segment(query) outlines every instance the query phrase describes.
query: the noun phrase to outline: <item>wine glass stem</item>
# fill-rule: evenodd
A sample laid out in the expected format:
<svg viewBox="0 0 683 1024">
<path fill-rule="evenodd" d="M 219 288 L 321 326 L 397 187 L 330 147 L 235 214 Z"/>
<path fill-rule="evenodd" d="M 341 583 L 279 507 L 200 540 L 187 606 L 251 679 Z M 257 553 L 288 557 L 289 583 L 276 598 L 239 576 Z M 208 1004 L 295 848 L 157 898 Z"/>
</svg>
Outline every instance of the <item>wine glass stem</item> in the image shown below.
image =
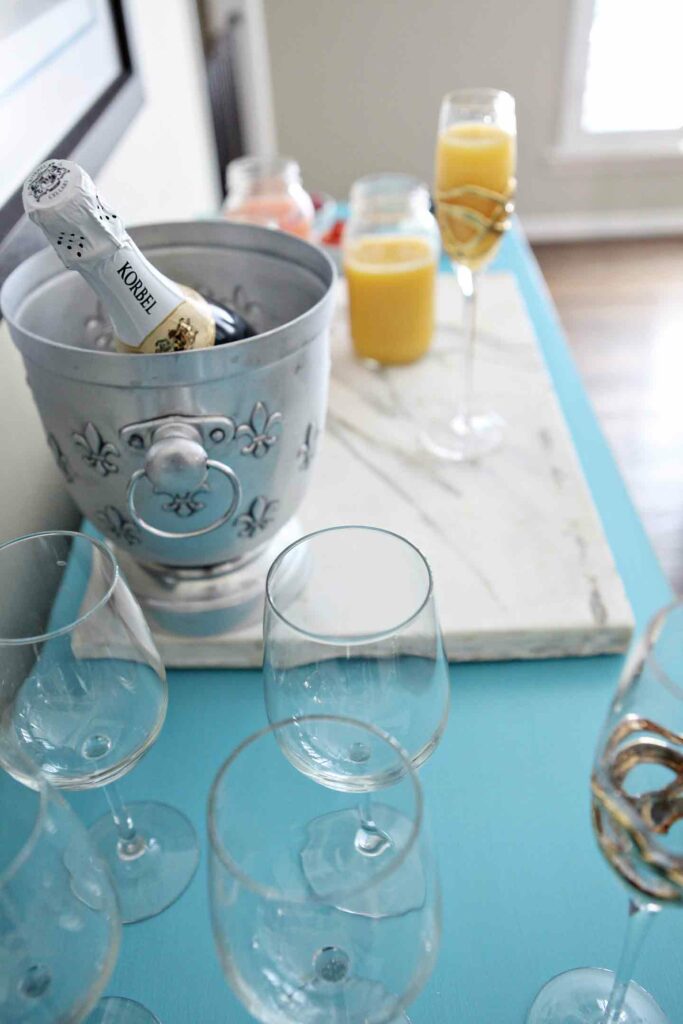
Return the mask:
<svg viewBox="0 0 683 1024">
<path fill-rule="evenodd" d="M 463 312 L 464 352 L 462 370 L 462 379 L 460 383 L 460 407 L 457 412 L 465 429 L 469 428 L 472 411 L 474 384 L 474 365 L 477 325 L 477 305 L 478 281 L 477 274 L 469 268 L 461 264 L 455 264 L 455 270 L 457 278 L 463 297 Z"/>
<path fill-rule="evenodd" d="M 375 824 L 371 793 L 363 793 L 358 805 L 359 826 L 355 838 L 355 845 L 358 852 L 371 857 L 380 855 L 390 844 L 390 838 Z"/>
<path fill-rule="evenodd" d="M 358 807 L 361 826 L 364 830 L 372 831 L 378 829 L 373 818 L 373 811 L 371 794 L 367 792 L 361 796 Z"/>
<path fill-rule="evenodd" d="M 110 809 L 119 836 L 117 845 L 119 856 L 123 859 L 134 859 L 144 851 L 145 845 L 144 838 L 137 833 L 133 820 L 122 798 L 118 787 L 114 782 L 104 788 L 104 794 Z"/>
<path fill-rule="evenodd" d="M 629 904 L 629 917 L 623 946 L 611 993 L 601 1024 L 619 1024 L 623 1007 L 636 962 L 644 941 L 655 915 L 661 908 L 655 903 L 641 903 L 631 900 Z"/>
</svg>

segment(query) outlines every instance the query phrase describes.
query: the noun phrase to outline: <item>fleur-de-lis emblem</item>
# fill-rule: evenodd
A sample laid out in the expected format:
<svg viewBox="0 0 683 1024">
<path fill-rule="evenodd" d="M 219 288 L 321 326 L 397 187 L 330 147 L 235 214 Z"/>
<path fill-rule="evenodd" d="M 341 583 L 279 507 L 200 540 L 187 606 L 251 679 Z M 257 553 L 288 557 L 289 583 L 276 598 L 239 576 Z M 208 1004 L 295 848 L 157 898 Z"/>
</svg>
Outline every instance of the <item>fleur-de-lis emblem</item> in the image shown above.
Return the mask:
<svg viewBox="0 0 683 1024">
<path fill-rule="evenodd" d="M 242 424 L 237 428 L 236 437 L 246 436 L 250 439 L 242 447 L 240 452 L 244 455 L 252 455 L 257 458 L 265 456 L 270 448 L 276 444 L 279 435 L 272 432 L 273 428 L 282 422 L 283 417 L 280 412 L 269 413 L 266 405 L 259 400 L 253 407 L 249 423 Z"/>
<path fill-rule="evenodd" d="M 101 511 L 95 514 L 95 518 L 103 530 L 116 538 L 124 541 L 131 546 L 140 542 L 140 534 L 137 526 L 113 505 L 108 505 Z"/>
<path fill-rule="evenodd" d="M 252 538 L 259 530 L 263 531 L 273 521 L 272 516 L 275 512 L 279 500 L 269 500 L 264 496 L 259 496 L 250 503 L 248 512 L 242 514 L 235 519 L 239 536 Z"/>
<path fill-rule="evenodd" d="M 209 489 L 207 484 L 203 484 L 194 491 L 183 494 L 167 495 L 172 499 L 161 507 L 165 510 L 170 511 L 181 517 L 186 518 L 205 508 L 205 502 L 203 502 L 196 496 L 200 491 Z"/>
<path fill-rule="evenodd" d="M 56 464 L 68 482 L 73 482 L 74 478 L 69 466 L 68 460 L 62 451 L 60 446 L 55 436 L 51 433 L 47 435 L 47 443 L 54 456 Z"/>
<path fill-rule="evenodd" d="M 298 450 L 297 454 L 300 464 L 300 469 L 304 470 L 308 469 L 315 456 L 318 437 L 318 431 L 314 423 L 309 423 L 306 429 L 304 440 Z"/>
<path fill-rule="evenodd" d="M 113 460 L 118 458 L 120 453 L 113 443 L 104 441 L 99 431 L 92 422 L 87 422 L 82 435 L 76 432 L 72 434 L 73 441 L 82 451 L 82 459 L 88 465 L 95 469 L 103 476 L 119 472 L 119 465 Z"/>
</svg>

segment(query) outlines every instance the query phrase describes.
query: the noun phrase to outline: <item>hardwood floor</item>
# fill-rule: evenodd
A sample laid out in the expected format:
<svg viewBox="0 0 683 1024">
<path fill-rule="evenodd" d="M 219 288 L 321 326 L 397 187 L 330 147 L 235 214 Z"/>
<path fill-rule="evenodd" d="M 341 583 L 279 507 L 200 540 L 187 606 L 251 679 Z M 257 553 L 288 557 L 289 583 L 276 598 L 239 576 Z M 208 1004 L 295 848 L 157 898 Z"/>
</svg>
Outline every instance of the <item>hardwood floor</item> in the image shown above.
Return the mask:
<svg viewBox="0 0 683 1024">
<path fill-rule="evenodd" d="M 590 397 L 657 554 L 674 588 L 683 594 L 683 239 L 648 240 L 538 245 L 533 248 L 548 283 Z"/>
</svg>

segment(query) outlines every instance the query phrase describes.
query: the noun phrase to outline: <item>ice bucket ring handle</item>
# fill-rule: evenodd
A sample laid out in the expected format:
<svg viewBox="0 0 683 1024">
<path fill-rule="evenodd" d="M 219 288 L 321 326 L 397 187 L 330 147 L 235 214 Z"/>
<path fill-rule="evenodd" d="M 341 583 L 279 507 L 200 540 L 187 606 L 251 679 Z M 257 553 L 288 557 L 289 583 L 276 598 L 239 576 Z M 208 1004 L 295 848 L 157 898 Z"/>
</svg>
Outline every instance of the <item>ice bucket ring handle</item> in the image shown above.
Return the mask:
<svg viewBox="0 0 683 1024">
<path fill-rule="evenodd" d="M 142 529 L 157 537 L 168 539 L 182 539 L 195 538 L 209 533 L 221 527 L 230 520 L 241 500 L 241 487 L 238 478 L 232 469 L 223 463 L 208 458 L 198 430 L 189 424 L 173 423 L 159 428 L 147 453 L 144 467 L 131 474 L 127 492 L 128 506 L 132 518 Z M 233 495 L 230 505 L 220 517 L 207 526 L 193 530 L 172 532 L 156 527 L 145 521 L 135 508 L 135 494 L 137 486 L 145 476 L 151 483 L 154 493 L 169 495 L 172 499 L 189 500 L 197 490 L 205 489 L 205 482 L 209 469 L 217 470 L 227 477 L 232 486 Z"/>
</svg>

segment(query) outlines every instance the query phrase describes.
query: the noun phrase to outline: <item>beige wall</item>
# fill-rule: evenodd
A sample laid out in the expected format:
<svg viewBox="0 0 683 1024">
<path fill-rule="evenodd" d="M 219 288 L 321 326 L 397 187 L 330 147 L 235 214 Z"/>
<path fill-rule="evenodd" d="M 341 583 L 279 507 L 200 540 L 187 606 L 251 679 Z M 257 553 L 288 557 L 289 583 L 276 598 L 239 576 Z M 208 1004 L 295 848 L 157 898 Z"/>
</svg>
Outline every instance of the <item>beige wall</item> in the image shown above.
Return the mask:
<svg viewBox="0 0 683 1024">
<path fill-rule="evenodd" d="M 608 169 L 554 168 L 549 158 L 557 130 L 572 0 L 265 0 L 279 149 L 300 158 L 307 184 L 345 196 L 352 180 L 365 172 L 400 169 L 430 179 L 439 98 L 448 90 L 465 85 L 488 85 L 505 88 L 517 97 L 519 123 L 519 208 L 522 214 L 549 215 L 608 210 L 683 207 L 681 167 L 676 163 L 641 166 L 626 164 Z"/>
<path fill-rule="evenodd" d="M 146 102 L 97 179 L 106 198 L 119 209 L 128 223 L 190 217 L 212 211 L 218 200 L 218 180 L 207 102 L 204 90 L 202 58 L 194 0 L 132 0 L 130 5 Z M 36 529 L 69 526 L 79 519 L 68 499 L 62 480 L 45 443 L 44 434 L 27 385 L 20 357 L 8 339 L 4 325 L 0 331 L 0 351 L 3 357 L 0 379 L 0 434 L 3 438 L 3 457 L 0 461 L 0 541 Z"/>
</svg>

